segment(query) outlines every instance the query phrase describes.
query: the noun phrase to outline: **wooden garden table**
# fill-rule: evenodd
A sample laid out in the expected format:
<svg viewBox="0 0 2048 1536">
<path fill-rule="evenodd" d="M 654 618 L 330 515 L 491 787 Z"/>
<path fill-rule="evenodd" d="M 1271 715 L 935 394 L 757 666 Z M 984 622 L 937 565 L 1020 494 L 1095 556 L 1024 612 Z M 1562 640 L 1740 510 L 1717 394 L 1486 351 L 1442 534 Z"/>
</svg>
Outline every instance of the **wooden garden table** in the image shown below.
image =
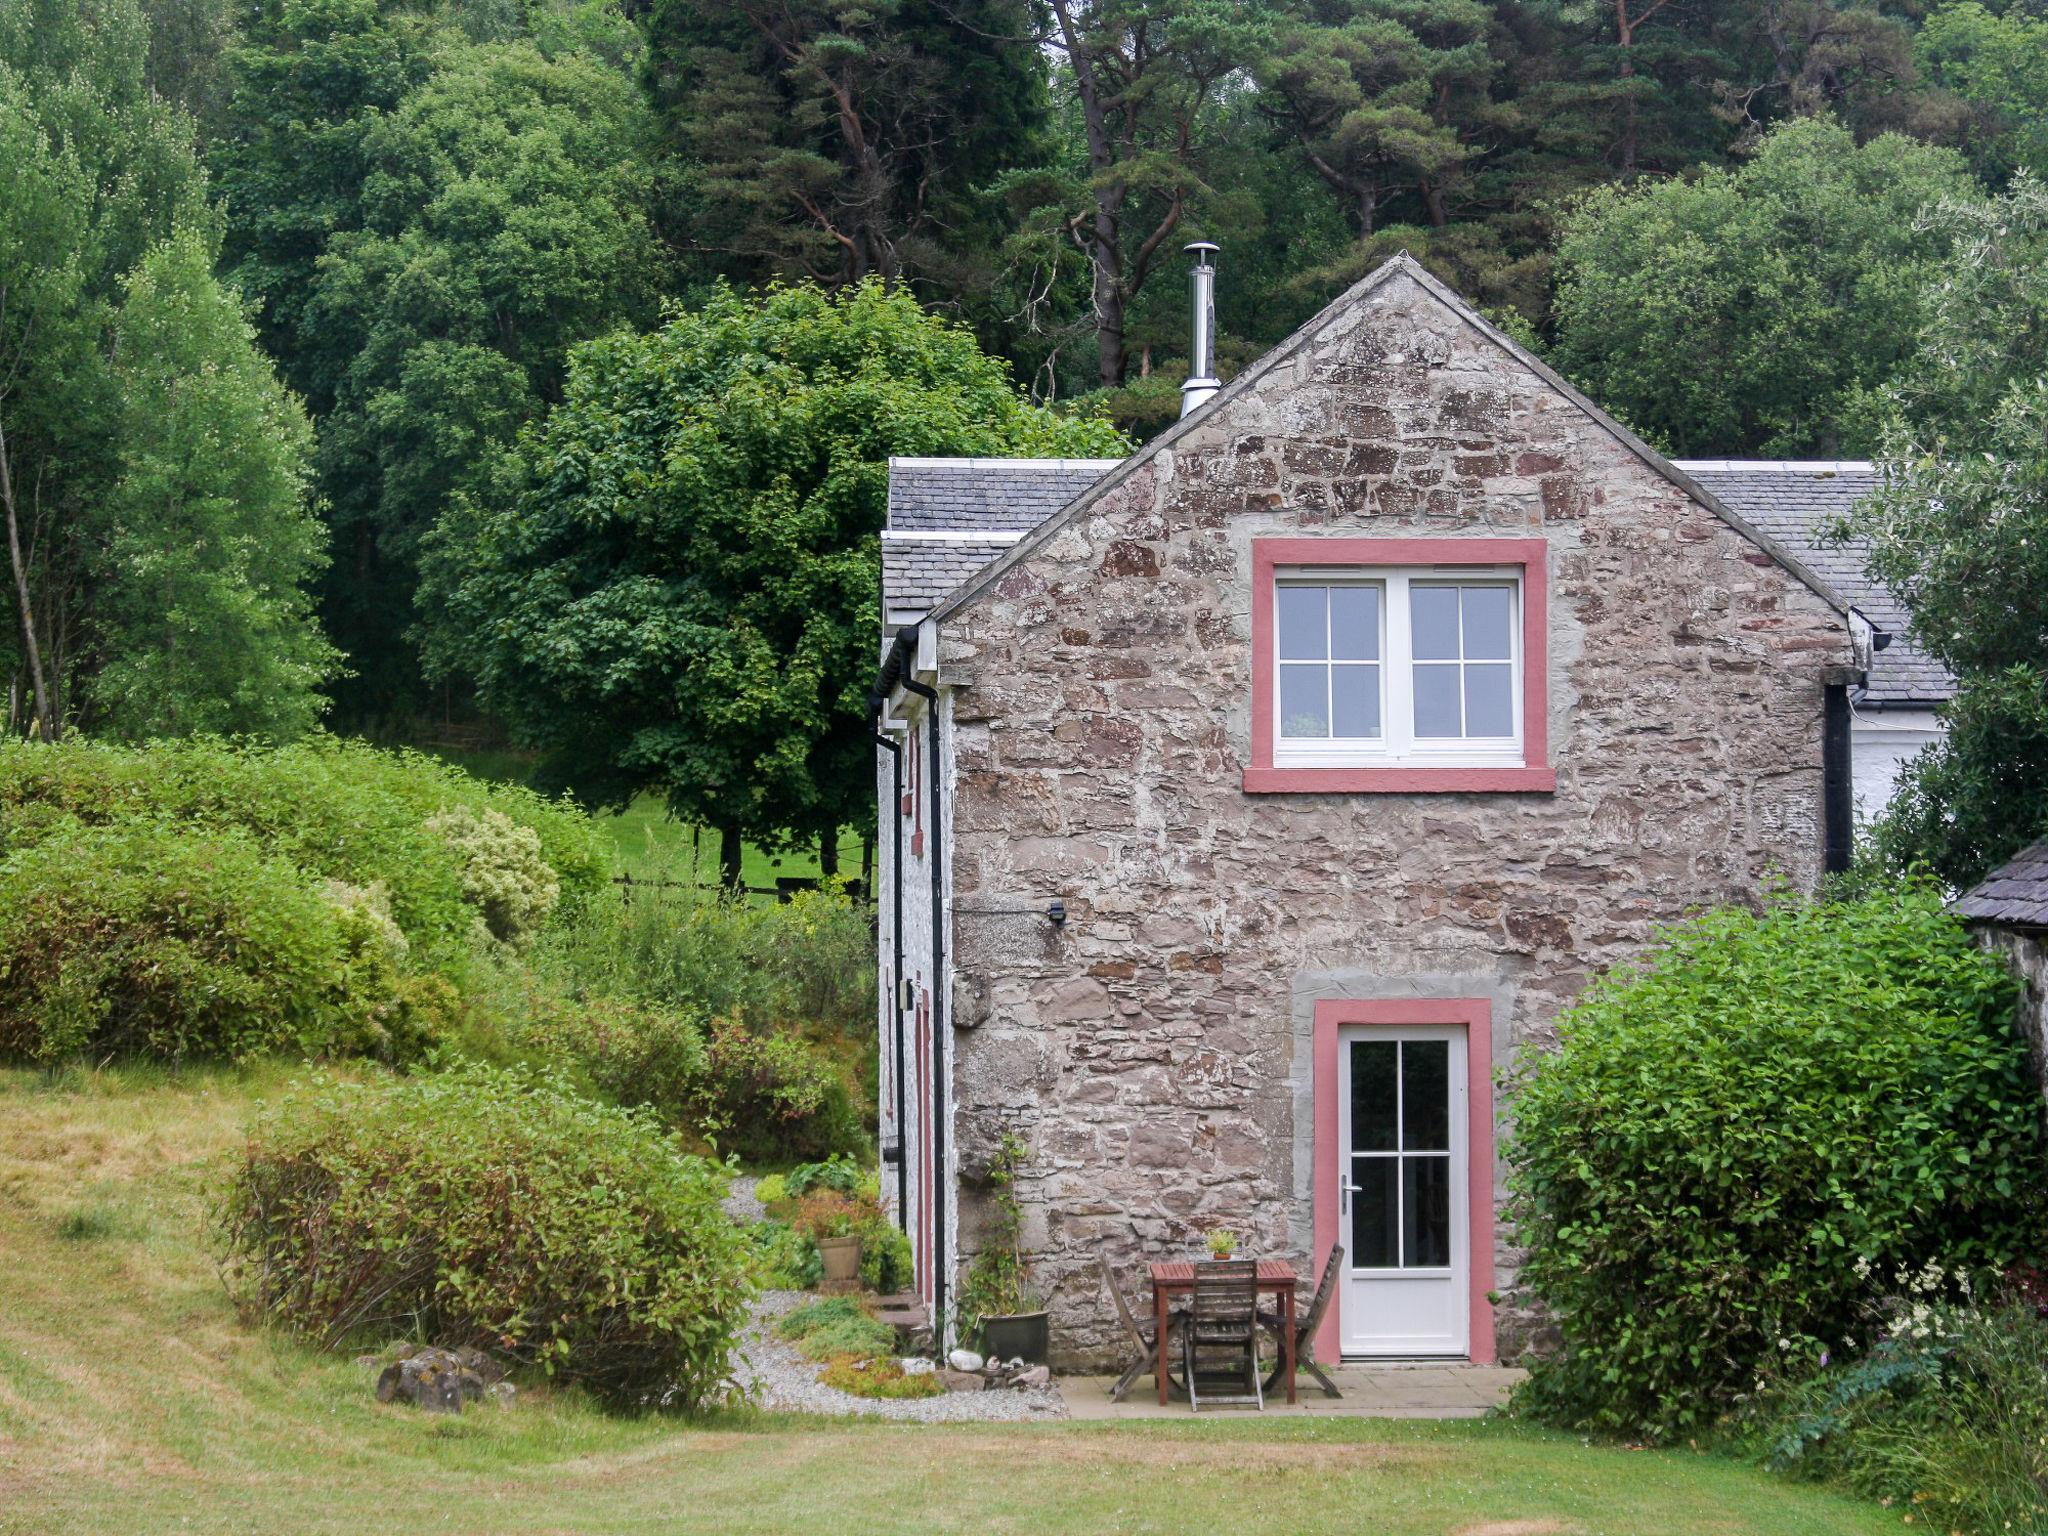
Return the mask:
<svg viewBox="0 0 2048 1536">
<path fill-rule="evenodd" d="M 1156 1377 L 1159 1402 L 1164 1407 L 1168 1401 L 1168 1336 L 1170 1299 L 1176 1295 L 1192 1295 L 1196 1268 L 1191 1261 L 1153 1262 L 1149 1267 L 1154 1300 Z M 1286 1262 L 1275 1260 L 1258 1260 L 1256 1285 L 1260 1293 L 1272 1292 L 1279 1302 L 1282 1340 L 1282 1366 L 1290 1405 L 1296 1402 L 1295 1298 L 1298 1282 L 1296 1274 Z"/>
</svg>

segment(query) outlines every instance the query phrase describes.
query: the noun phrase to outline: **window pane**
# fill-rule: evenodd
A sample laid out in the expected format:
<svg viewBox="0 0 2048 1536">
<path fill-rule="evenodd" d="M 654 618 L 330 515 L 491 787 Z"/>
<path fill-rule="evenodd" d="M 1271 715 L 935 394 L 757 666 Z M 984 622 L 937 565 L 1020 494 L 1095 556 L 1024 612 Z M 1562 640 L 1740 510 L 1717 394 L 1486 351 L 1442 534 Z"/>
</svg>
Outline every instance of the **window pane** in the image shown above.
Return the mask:
<svg viewBox="0 0 2048 1536">
<path fill-rule="evenodd" d="M 1279 667 L 1281 699 L 1281 734 L 1283 738 L 1327 738 L 1330 733 L 1327 696 L 1329 668 L 1325 665 L 1283 665 Z"/>
<path fill-rule="evenodd" d="M 1462 735 L 1459 694 L 1460 666 L 1452 663 L 1414 666 L 1414 733 L 1419 738 L 1456 738 Z"/>
<path fill-rule="evenodd" d="M 1401 1047 L 1402 1089 L 1402 1147 L 1409 1151 L 1449 1151 L 1450 1124 L 1449 1105 L 1449 1043 L 1441 1040 L 1405 1041 Z"/>
<path fill-rule="evenodd" d="M 1402 1160 L 1394 1157 L 1366 1158 L 1350 1158 L 1355 1189 L 1351 1197 L 1352 1222 L 1351 1243 L 1354 1266 L 1364 1268 L 1391 1268 L 1399 1266 L 1397 1180 Z"/>
<path fill-rule="evenodd" d="M 1513 733 L 1512 667 L 1504 664 L 1467 665 L 1465 672 L 1466 734 L 1471 737 L 1510 737 Z"/>
<path fill-rule="evenodd" d="M 1403 1267 L 1444 1267 L 1450 1264 L 1451 1211 L 1450 1156 L 1400 1158 L 1404 1178 L 1403 1238 Z"/>
<path fill-rule="evenodd" d="M 1456 660 L 1459 656 L 1458 619 L 1459 596 L 1457 587 L 1427 586 L 1417 583 L 1409 587 L 1414 658 L 1418 660 Z"/>
<path fill-rule="evenodd" d="M 1277 590 L 1279 658 L 1293 660 L 1317 660 L 1327 657 L 1327 587 L 1280 585 Z"/>
<path fill-rule="evenodd" d="M 1511 658 L 1511 589 L 1505 585 L 1462 588 L 1463 654 L 1466 659 L 1488 659 L 1507 660 Z"/>
<path fill-rule="evenodd" d="M 1341 586 L 1330 589 L 1332 656 L 1337 659 L 1358 660 L 1377 660 L 1379 656 L 1380 590 L 1377 586 Z"/>
<path fill-rule="evenodd" d="M 1393 1150 L 1396 1146 L 1396 1079 L 1398 1044 L 1392 1041 L 1354 1041 L 1351 1045 L 1351 1150 L 1356 1151 Z"/>
<path fill-rule="evenodd" d="M 1332 668 L 1333 715 L 1333 735 L 1343 738 L 1379 738 L 1380 732 L 1379 666 L 1375 665 L 1340 665 Z"/>
</svg>

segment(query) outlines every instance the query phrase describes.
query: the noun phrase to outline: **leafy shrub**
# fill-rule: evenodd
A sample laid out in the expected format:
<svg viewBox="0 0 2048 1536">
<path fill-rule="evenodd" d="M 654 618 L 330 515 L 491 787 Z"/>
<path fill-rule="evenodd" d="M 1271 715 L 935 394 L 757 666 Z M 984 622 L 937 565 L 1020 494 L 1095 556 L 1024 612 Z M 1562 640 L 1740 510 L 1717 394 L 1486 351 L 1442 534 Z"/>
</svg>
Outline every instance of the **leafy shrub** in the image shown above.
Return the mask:
<svg viewBox="0 0 2048 1536">
<path fill-rule="evenodd" d="M 798 1233 L 815 1241 L 858 1236 L 857 1229 L 869 1213 L 860 1200 L 828 1190 L 821 1190 L 801 1200 L 791 1224 Z"/>
<path fill-rule="evenodd" d="M 651 1121 L 502 1069 L 472 1068 L 378 1084 L 323 1082 L 297 1092 L 256 1121 L 225 1197 L 222 1228 L 230 1288 L 244 1306 L 327 1348 L 353 1337 L 402 1328 L 441 1344 L 489 1347 L 623 1404 L 696 1405 L 723 1383 L 746 1300 L 745 1240 L 719 1207 L 724 1181 L 716 1166 L 676 1151 Z"/>
<path fill-rule="evenodd" d="M 539 835 L 531 828 L 519 825 L 502 812 L 486 806 L 480 813 L 465 805 L 456 805 L 427 819 L 425 826 L 444 840 L 457 859 L 464 898 L 479 909 L 491 937 L 514 946 L 526 942 L 541 926 L 560 898 L 560 883 L 543 856 Z"/>
<path fill-rule="evenodd" d="M 571 1066 L 599 1091 L 621 1103 L 647 1107 L 685 1135 L 750 1160 L 771 1161 L 859 1146 L 863 1136 L 842 1078 L 806 1042 L 792 1034 L 755 1036 L 734 1021 L 714 1021 L 708 1033 L 695 1017 L 680 1011 L 602 997 L 580 1000 L 540 990 L 526 1000 L 527 1017 L 514 1032 L 529 1050 Z"/>
<path fill-rule="evenodd" d="M 770 1219 L 756 1223 L 748 1230 L 755 1249 L 755 1271 L 765 1286 L 786 1289 L 810 1289 L 822 1280 L 822 1260 L 814 1243 L 791 1228 L 786 1222 Z"/>
<path fill-rule="evenodd" d="M 147 822 L 202 836 L 241 832 L 266 854 L 298 868 L 309 878 L 385 890 L 391 916 L 417 950 L 467 950 L 478 909 L 465 899 L 462 866 L 444 839 L 427 827 L 429 819 L 460 806 L 478 815 L 493 809 L 533 832 L 560 891 L 557 922 L 612 903 L 608 857 L 599 831 L 587 815 L 521 788 L 483 783 L 434 758 L 314 736 L 280 749 L 200 739 L 129 748 L 76 740 L 55 745 L 0 743 L 0 859 L 7 859 L 77 823 L 100 827 Z"/>
<path fill-rule="evenodd" d="M 398 1012 L 393 970 L 383 962 L 382 938 L 366 918 L 310 889 L 298 874 L 237 833 L 198 839 L 149 823 L 95 829 L 72 823 L 0 863 L 0 1055 L 48 1061 L 85 1051 L 101 1054 L 141 1052 L 164 1057 L 244 1057 L 277 1047 L 323 1051 L 374 1037 L 383 1011 Z"/>
<path fill-rule="evenodd" d="M 2048 1328 L 2034 1307 L 2010 1300 L 1983 1305 L 1918 1301 L 1907 1319 L 1859 1360 L 1826 1368 L 1780 1395 L 1762 1433 L 1772 1466 L 1796 1476 L 1842 1483 L 1863 1494 L 1917 1508 L 1933 1529 L 1988 1533 L 2048 1529 Z"/>
<path fill-rule="evenodd" d="M 1669 931 L 1645 963 L 1597 982 L 1561 1022 L 1559 1051 L 1533 1057 L 1512 1079 L 1514 1124 L 1507 1151 L 1514 1218 L 1528 1253 L 1521 1282 L 1549 1305 L 1563 1336 L 1562 1353 L 1538 1363 L 1517 1404 L 1560 1424 L 1666 1437 L 1711 1421 L 1781 1359 L 1813 1358 L 1852 1331 L 1862 1290 L 1855 1261 L 1909 1271 L 1931 1259 L 2000 1266 L 2037 1236 L 2044 1161 L 2039 1104 L 2013 1017 L 2013 984 L 1924 886 L 1836 903 L 1769 900 L 1761 913 L 1721 910 Z"/>
<path fill-rule="evenodd" d="M 851 1158 L 840 1156 L 818 1163 L 801 1164 L 791 1169 L 781 1183 L 787 1195 L 800 1197 L 822 1189 L 850 1196 L 860 1193 L 863 1179 L 859 1165 Z M 757 1196 L 765 1202 L 768 1197 L 760 1195 L 757 1186 Z"/>
<path fill-rule="evenodd" d="M 857 1231 L 863 1242 L 860 1270 L 862 1284 L 868 1289 L 886 1295 L 906 1290 L 910 1287 L 913 1277 L 911 1244 L 907 1234 L 896 1227 L 881 1210 L 877 1209 L 860 1224 Z"/>
<path fill-rule="evenodd" d="M 773 1207 L 784 1201 L 789 1193 L 784 1175 L 778 1174 L 769 1174 L 761 1177 L 755 1185 L 755 1197 L 765 1207 Z"/>
</svg>

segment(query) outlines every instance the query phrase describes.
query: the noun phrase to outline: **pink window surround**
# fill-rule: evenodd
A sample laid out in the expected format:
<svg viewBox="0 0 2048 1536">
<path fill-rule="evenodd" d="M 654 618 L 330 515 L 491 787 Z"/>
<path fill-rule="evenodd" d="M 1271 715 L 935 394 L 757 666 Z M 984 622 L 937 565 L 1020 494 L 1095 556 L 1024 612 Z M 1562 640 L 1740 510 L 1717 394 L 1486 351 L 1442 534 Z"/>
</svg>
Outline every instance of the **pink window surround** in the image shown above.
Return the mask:
<svg viewBox="0 0 2048 1536">
<path fill-rule="evenodd" d="M 1494 1140 L 1491 1071 L 1491 1003 L 1485 999 L 1399 999 L 1395 1000 L 1323 1000 L 1314 1004 L 1312 1053 L 1313 1091 L 1313 1198 L 1314 1262 L 1321 1264 L 1339 1239 L 1339 1216 L 1336 1186 L 1339 1160 L 1338 1133 L 1339 1030 L 1345 1025 L 1463 1025 L 1466 1029 L 1468 1163 L 1469 1359 L 1485 1365 L 1495 1362 L 1494 1311 L 1488 1297 L 1495 1284 L 1494 1237 Z M 1339 1307 L 1331 1306 L 1312 1345 L 1317 1360 L 1333 1364 L 1341 1358 Z"/>
<path fill-rule="evenodd" d="M 1252 629 L 1253 633 L 1252 764 L 1243 773 L 1243 789 L 1250 793 L 1363 793 L 1546 792 L 1556 789 L 1556 773 L 1547 760 L 1547 543 L 1542 539 L 1391 538 L 1259 538 L 1253 541 Z M 1276 767 L 1274 747 L 1274 612 L 1277 571 L 1321 567 L 1428 567 L 1437 565 L 1518 566 L 1522 569 L 1522 647 L 1523 763 L 1519 766 L 1426 766 Z"/>
</svg>

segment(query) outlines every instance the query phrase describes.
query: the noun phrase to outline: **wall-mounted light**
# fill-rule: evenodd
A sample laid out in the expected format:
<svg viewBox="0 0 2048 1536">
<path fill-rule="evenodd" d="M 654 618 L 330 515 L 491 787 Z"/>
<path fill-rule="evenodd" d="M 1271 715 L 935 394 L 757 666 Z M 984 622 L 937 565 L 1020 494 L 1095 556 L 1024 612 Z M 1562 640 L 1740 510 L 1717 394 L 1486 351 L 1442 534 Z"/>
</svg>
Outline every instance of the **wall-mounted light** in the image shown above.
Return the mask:
<svg viewBox="0 0 2048 1536">
<path fill-rule="evenodd" d="M 1049 904 L 1046 910 L 1046 916 L 1056 926 L 1063 925 L 1067 917 L 1067 912 L 1063 901 L 1055 897 Z"/>
</svg>

